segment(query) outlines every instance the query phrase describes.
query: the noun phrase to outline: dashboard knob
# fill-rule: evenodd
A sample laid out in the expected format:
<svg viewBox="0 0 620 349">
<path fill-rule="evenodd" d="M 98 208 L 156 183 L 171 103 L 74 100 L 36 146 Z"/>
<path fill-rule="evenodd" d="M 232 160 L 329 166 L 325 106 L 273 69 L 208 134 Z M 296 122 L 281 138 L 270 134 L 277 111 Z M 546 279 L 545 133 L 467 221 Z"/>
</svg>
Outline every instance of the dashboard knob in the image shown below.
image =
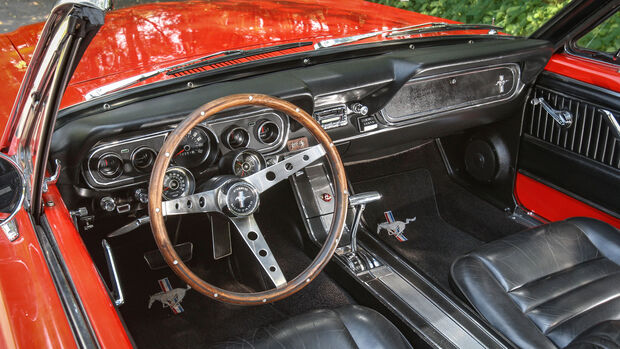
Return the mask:
<svg viewBox="0 0 620 349">
<path fill-rule="evenodd" d="M 363 115 L 367 115 L 368 113 L 368 107 L 360 103 L 355 103 L 351 105 L 351 110 L 355 113 Z"/>
<path fill-rule="evenodd" d="M 108 196 L 104 197 L 100 200 L 100 206 L 104 211 L 111 212 L 115 210 L 116 206 L 116 204 L 113 198 Z"/>
<path fill-rule="evenodd" d="M 148 193 L 146 189 L 140 188 L 138 189 L 136 189 L 134 193 L 134 197 L 141 203 L 145 204 L 148 203 Z"/>
</svg>

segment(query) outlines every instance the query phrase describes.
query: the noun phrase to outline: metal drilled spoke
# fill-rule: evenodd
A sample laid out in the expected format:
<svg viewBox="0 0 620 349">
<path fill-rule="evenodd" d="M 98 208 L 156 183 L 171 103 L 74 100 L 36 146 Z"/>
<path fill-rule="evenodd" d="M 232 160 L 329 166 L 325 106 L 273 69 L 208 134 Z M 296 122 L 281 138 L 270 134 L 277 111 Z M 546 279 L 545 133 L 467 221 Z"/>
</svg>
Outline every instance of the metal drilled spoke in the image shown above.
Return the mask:
<svg viewBox="0 0 620 349">
<path fill-rule="evenodd" d="M 189 214 L 194 213 L 211 212 L 218 211 L 216 200 L 216 191 L 213 190 L 203 192 L 181 197 L 179 198 L 162 202 L 162 215 L 165 216 Z"/>
<path fill-rule="evenodd" d="M 231 220 L 261 266 L 277 288 L 284 286 L 287 282 L 281 270 L 261 232 L 255 220 L 253 215 L 246 217 L 239 217 L 231 218 Z"/>
<path fill-rule="evenodd" d="M 296 154 L 243 179 L 250 183 L 261 193 L 300 170 L 304 168 L 325 155 L 325 149 L 319 144 L 308 148 Z"/>
</svg>

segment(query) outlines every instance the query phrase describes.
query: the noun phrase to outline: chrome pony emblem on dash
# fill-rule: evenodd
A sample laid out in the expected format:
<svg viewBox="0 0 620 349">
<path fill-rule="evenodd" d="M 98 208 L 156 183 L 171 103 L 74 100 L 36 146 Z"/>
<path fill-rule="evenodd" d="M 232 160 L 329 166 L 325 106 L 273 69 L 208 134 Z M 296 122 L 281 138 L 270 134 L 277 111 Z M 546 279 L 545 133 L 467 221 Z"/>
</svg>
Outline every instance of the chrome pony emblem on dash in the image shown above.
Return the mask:
<svg viewBox="0 0 620 349">
<path fill-rule="evenodd" d="M 391 211 L 385 211 L 384 215 L 386 219 L 386 222 L 378 224 L 377 229 L 377 234 L 379 234 L 382 229 L 387 230 L 388 234 L 393 236 L 400 242 L 404 242 L 408 240 L 405 236 L 404 232 L 406 225 L 416 220 L 416 217 L 406 219 L 405 222 L 401 221 L 396 221 Z"/>
</svg>

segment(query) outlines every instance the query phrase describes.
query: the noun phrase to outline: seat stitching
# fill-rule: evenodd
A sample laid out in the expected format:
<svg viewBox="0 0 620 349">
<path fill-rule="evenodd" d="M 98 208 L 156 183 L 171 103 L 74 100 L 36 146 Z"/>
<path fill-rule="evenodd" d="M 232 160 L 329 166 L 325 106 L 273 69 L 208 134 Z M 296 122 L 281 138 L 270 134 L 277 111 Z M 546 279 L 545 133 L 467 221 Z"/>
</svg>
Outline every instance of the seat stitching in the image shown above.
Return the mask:
<svg viewBox="0 0 620 349">
<path fill-rule="evenodd" d="M 552 298 L 548 299 L 541 303 L 531 305 L 531 306 L 525 309 L 524 313 L 528 313 L 536 308 L 540 307 L 558 298 L 566 295 L 572 292 L 580 289 L 589 285 L 593 283 L 615 275 L 620 273 L 620 270 L 615 271 L 615 272 L 601 276 L 601 277 L 591 280 L 586 283 L 570 289 L 566 290 Z"/>
<path fill-rule="evenodd" d="M 603 302 L 594 305 L 578 313 L 576 313 L 547 328 L 543 333 L 546 335 L 551 332 L 558 327 L 575 318 L 582 315 L 587 313 L 597 308 L 618 298 L 620 298 L 620 294 L 618 294 L 614 296 Z"/>
</svg>

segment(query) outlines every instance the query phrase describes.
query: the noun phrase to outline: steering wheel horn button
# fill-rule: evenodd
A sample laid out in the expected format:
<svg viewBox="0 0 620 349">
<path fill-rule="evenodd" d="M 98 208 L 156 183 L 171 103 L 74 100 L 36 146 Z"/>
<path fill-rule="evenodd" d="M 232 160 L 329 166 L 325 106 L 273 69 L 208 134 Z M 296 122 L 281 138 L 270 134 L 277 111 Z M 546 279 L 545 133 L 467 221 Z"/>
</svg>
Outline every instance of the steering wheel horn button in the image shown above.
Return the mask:
<svg viewBox="0 0 620 349">
<path fill-rule="evenodd" d="M 259 193 L 251 184 L 244 181 L 240 181 L 231 185 L 226 194 L 226 205 L 231 214 L 238 216 L 247 216 L 253 214 L 259 206 Z"/>
</svg>

